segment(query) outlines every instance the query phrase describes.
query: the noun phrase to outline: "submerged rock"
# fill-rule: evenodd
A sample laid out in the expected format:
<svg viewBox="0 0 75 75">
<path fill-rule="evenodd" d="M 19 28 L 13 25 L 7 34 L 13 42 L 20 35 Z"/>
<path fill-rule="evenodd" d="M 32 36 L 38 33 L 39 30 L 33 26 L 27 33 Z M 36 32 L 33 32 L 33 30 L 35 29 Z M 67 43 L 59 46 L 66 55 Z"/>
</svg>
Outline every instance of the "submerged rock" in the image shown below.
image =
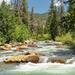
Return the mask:
<svg viewBox="0 0 75 75">
<path fill-rule="evenodd" d="M 27 40 L 26 39 L 25 44 L 33 44 L 34 41 L 30 39 L 31 40 Z"/>
<path fill-rule="evenodd" d="M 17 56 L 11 57 L 5 60 L 4 62 L 7 63 L 17 63 L 24 62 L 29 63 L 27 62 L 38 63 L 39 61 L 39 57 L 37 56 L 28 55 L 24 55 L 22 56 Z"/>
<path fill-rule="evenodd" d="M 57 45 L 62 45 L 62 42 L 55 42 L 52 44 Z"/>
<path fill-rule="evenodd" d="M 52 43 L 46 43 L 48 44 L 43 44 L 46 45 L 52 45 Z"/>
<path fill-rule="evenodd" d="M 26 39 L 25 44 L 29 44 L 29 40 L 27 40 Z"/>
<path fill-rule="evenodd" d="M 45 56 L 47 55 L 41 54 L 40 54 L 32 52 L 28 52 L 24 55 L 35 55 L 39 57 L 40 56 Z"/>
<path fill-rule="evenodd" d="M 45 43 L 52 43 L 52 41 L 50 40 L 46 40 Z"/>
<path fill-rule="evenodd" d="M 14 52 L 24 52 L 18 48 L 19 49 L 14 50 Z"/>
<path fill-rule="evenodd" d="M 58 47 L 55 48 L 64 48 L 60 46 Z"/>
<path fill-rule="evenodd" d="M 30 44 L 32 45 L 28 45 L 28 47 L 37 47 L 37 45 L 35 44 Z"/>
<path fill-rule="evenodd" d="M 41 48 L 43 47 L 39 47 L 37 48 Z"/>
<path fill-rule="evenodd" d="M 12 44 L 12 47 L 16 47 L 16 44 Z"/>
<path fill-rule="evenodd" d="M 28 49 L 28 46 L 19 46 L 19 49 Z"/>
<path fill-rule="evenodd" d="M 11 48 L 8 48 L 4 46 L 0 46 L 0 49 L 5 50 L 11 50 Z"/>
<path fill-rule="evenodd" d="M 9 44 L 5 44 L 5 47 L 8 48 L 12 48 L 12 45 Z"/>
<path fill-rule="evenodd" d="M 17 45 L 15 46 L 21 46 L 25 44 L 20 42 L 19 44 L 19 42 L 15 44 Z"/>
<path fill-rule="evenodd" d="M 61 63 L 65 64 L 66 62 L 60 59 L 52 59 L 47 62 L 56 63 L 54 62 L 58 63 Z"/>
</svg>

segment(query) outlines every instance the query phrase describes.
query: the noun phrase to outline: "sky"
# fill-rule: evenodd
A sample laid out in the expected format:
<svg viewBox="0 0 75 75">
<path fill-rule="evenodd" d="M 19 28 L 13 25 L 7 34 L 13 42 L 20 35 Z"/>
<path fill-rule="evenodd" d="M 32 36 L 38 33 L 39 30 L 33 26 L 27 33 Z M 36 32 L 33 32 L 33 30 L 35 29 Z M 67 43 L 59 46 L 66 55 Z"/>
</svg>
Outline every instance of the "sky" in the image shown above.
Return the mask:
<svg viewBox="0 0 75 75">
<path fill-rule="evenodd" d="M 50 0 L 27 0 L 29 9 L 31 12 L 31 8 L 29 8 L 33 6 L 34 8 L 34 13 L 43 13 L 47 12 L 50 6 Z"/>
<path fill-rule="evenodd" d="M 50 0 L 27 0 L 28 6 L 29 8 L 27 9 L 31 12 L 32 5 L 34 8 L 34 13 L 38 13 L 42 14 L 43 13 L 48 12 L 50 5 Z M 14 0 L 8 0 L 4 0 L 8 2 L 6 3 L 8 3 L 12 1 L 13 4 L 14 2 Z M 55 0 L 57 7 L 59 2 L 60 3 L 59 1 L 57 4 L 57 0 Z M 0 4 L 2 1 L 3 0 L 0 0 Z M 66 7 L 65 10 L 67 9 Z M 66 1 L 67 0 L 65 0 L 65 1 Z M 60 5 L 60 4 L 59 3 L 59 5 Z"/>
<path fill-rule="evenodd" d="M 28 9 L 31 13 L 32 5 L 34 8 L 34 13 L 40 13 L 41 14 L 47 12 L 49 8 L 50 4 L 50 0 L 27 0 L 28 6 L 29 8 Z M 14 2 L 14 0 L 11 1 Z"/>
</svg>

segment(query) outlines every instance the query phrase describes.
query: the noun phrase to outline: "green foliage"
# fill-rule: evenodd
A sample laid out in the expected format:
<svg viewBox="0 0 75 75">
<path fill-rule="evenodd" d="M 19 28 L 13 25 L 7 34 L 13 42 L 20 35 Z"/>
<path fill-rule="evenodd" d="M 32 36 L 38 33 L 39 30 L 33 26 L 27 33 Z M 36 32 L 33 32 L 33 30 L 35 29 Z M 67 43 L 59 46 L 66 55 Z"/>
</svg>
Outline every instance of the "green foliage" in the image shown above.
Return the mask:
<svg viewBox="0 0 75 75">
<path fill-rule="evenodd" d="M 62 23 L 64 23 L 64 27 L 67 34 L 68 31 L 73 32 L 74 32 L 75 28 L 75 0 L 69 0 L 69 5 L 68 14 L 62 18 Z"/>
<path fill-rule="evenodd" d="M 15 34 L 14 38 L 16 38 L 14 40 L 18 42 L 24 42 L 24 40 L 29 39 L 29 33 L 25 25 L 18 25 L 15 30 Z"/>
<path fill-rule="evenodd" d="M 50 28 L 51 39 L 54 40 L 55 40 L 55 36 L 56 38 L 58 31 L 57 33 L 57 29 L 58 27 L 56 18 L 57 18 L 56 14 L 56 10 L 54 10 L 53 13 L 53 17 L 51 21 Z"/>
<path fill-rule="evenodd" d="M 48 34 L 44 34 L 42 37 L 40 34 L 37 36 L 33 36 L 33 39 L 42 41 L 46 40 L 50 39 L 49 38 Z"/>
<path fill-rule="evenodd" d="M 68 33 L 62 37 L 57 36 L 55 39 L 57 41 L 62 41 L 63 44 L 68 46 L 72 48 L 75 48 L 75 39 L 73 37 L 72 39 L 72 34 L 70 32 Z"/>
<path fill-rule="evenodd" d="M 24 22 L 22 22 L 20 17 L 18 8 L 16 7 L 15 6 L 15 11 L 11 10 L 10 11 L 10 7 L 8 4 L 7 6 L 4 0 L 3 1 L 0 7 L 0 41 L 2 44 L 3 45 L 6 43 L 8 43 L 13 40 L 13 41 L 20 42 L 24 42 L 24 40 L 29 38 L 29 33 L 26 26 L 24 26 L 26 25 L 22 23 Z"/>
<path fill-rule="evenodd" d="M 6 39 L 3 35 L 1 31 L 0 33 L 0 41 L 2 45 L 4 45 L 6 41 Z"/>
<path fill-rule="evenodd" d="M 6 40 L 6 42 L 10 42 L 8 41 L 13 40 L 13 38 L 15 26 L 16 22 L 15 24 L 15 17 L 13 13 L 9 11 L 11 10 L 10 9 L 8 5 L 6 5 L 4 1 L 3 1 L 0 7 L 0 31 L 3 35 L 3 36 Z"/>
<path fill-rule="evenodd" d="M 22 21 L 27 27 L 29 31 L 30 29 L 30 17 L 28 9 L 27 11 L 28 7 L 26 1 L 27 0 L 22 0 L 22 8 L 24 9 L 21 10 L 22 14 L 21 19 L 22 17 Z"/>
<path fill-rule="evenodd" d="M 55 36 L 56 37 L 58 32 L 57 31 L 58 27 L 57 18 L 57 11 L 55 6 L 54 5 L 54 0 L 51 0 L 51 4 L 50 9 L 48 16 L 49 14 L 47 21 L 46 20 L 45 31 L 46 29 L 45 33 L 48 33 L 51 37 L 52 40 L 55 40 Z"/>
<path fill-rule="evenodd" d="M 15 12 L 14 13 L 16 21 L 18 25 L 23 24 L 20 17 L 19 12 L 19 10 L 16 6 L 15 8 Z"/>
</svg>

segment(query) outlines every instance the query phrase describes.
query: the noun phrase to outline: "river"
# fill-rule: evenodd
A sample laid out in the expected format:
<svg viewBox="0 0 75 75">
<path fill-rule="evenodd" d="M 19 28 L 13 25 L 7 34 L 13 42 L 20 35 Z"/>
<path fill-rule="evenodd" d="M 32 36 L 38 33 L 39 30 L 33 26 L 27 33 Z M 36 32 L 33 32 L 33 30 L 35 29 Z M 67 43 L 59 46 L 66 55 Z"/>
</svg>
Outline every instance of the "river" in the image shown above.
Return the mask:
<svg viewBox="0 0 75 75">
<path fill-rule="evenodd" d="M 45 41 L 41 41 L 35 44 L 38 44 L 36 45 L 43 48 L 31 47 L 33 48 L 29 47 L 28 49 L 21 49 L 25 52 L 14 52 L 12 51 L 18 48 L 18 45 L 17 47 L 13 47 L 12 50 L 5 51 L 1 50 L 0 51 L 0 75 L 75 75 L 75 56 L 74 52 L 68 49 L 64 46 L 62 47 L 64 48 L 57 48 L 57 46 L 55 45 L 44 45 L 45 43 Z M 4 59 L 14 56 L 22 55 L 28 52 L 33 52 L 47 55 L 45 56 L 40 56 L 40 60 L 39 63 L 35 64 L 36 63 L 29 63 L 31 62 L 27 63 L 12 63 L 8 64 L 10 63 L 7 64 L 2 61 L 6 60 Z M 65 60 L 67 64 L 54 63 L 48 62 L 47 61 L 51 59 L 60 59 Z"/>
</svg>

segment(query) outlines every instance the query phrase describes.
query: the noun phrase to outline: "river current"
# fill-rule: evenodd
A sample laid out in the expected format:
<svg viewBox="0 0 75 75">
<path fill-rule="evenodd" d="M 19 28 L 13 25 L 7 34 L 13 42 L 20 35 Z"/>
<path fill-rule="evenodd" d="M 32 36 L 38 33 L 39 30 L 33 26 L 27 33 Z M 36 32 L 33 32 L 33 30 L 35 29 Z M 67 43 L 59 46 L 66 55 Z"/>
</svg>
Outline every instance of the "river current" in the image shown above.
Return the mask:
<svg viewBox="0 0 75 75">
<path fill-rule="evenodd" d="M 18 48 L 18 45 L 17 47 L 13 47 L 12 50 L 5 51 L 1 50 L 0 51 L 0 75 L 75 75 L 75 53 L 72 51 L 68 49 L 64 46 L 60 45 L 64 48 L 56 48 L 59 46 L 55 45 L 44 45 L 46 44 L 45 41 L 41 41 L 37 43 L 36 43 L 38 47 L 43 47 L 41 48 L 34 47 L 30 47 L 27 49 L 21 49 L 25 52 L 14 52 L 12 51 Z M 10 63 L 7 64 L 2 61 L 6 60 L 4 59 L 14 56 L 22 55 L 28 52 L 33 52 L 47 55 L 45 56 L 40 56 L 40 60 L 39 63 L 35 64 L 35 63 L 28 62 L 30 63 L 12 63 L 8 64 Z M 47 61 L 51 59 L 60 59 L 66 61 L 66 64 L 54 63 L 49 62 Z"/>
</svg>

